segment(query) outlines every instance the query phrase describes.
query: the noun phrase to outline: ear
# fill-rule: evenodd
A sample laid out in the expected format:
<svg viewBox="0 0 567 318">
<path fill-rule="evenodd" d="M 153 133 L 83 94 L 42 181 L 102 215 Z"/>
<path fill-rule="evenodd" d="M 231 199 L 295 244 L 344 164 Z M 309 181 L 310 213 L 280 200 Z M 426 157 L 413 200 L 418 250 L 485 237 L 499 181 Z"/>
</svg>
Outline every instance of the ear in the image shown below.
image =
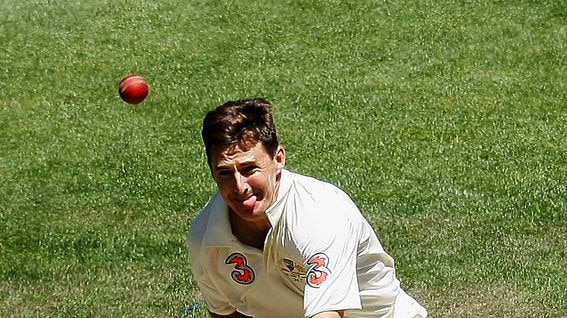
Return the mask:
<svg viewBox="0 0 567 318">
<path fill-rule="evenodd" d="M 286 159 L 286 152 L 283 146 L 279 145 L 277 149 L 275 154 L 274 159 L 276 161 L 278 172 L 280 172 L 283 168 L 284 170 Z"/>
</svg>

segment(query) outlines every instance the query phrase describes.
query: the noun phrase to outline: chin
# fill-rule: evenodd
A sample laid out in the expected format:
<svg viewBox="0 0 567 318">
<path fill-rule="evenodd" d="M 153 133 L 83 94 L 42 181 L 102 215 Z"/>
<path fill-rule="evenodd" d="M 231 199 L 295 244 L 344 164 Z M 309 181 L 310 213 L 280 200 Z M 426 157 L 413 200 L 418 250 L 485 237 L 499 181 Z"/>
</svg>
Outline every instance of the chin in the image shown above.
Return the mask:
<svg viewBox="0 0 567 318">
<path fill-rule="evenodd" d="M 262 206 L 260 206 L 256 205 L 253 210 L 247 210 L 243 211 L 245 216 L 252 219 L 262 218 L 266 216 L 265 211 L 266 213 L 266 209 Z"/>
</svg>

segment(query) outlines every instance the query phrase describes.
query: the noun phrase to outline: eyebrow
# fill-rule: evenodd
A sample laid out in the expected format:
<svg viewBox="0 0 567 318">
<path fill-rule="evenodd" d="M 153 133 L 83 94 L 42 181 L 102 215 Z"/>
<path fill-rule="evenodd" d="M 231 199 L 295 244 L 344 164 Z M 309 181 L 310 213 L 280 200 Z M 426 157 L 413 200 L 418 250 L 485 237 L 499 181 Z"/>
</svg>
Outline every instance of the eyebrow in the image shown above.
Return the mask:
<svg viewBox="0 0 567 318">
<path fill-rule="evenodd" d="M 212 166 L 212 167 L 214 171 L 221 170 L 225 170 L 229 169 L 229 166 L 217 165 L 216 166 Z"/>
<path fill-rule="evenodd" d="M 249 166 L 254 165 L 254 166 L 258 165 L 256 161 L 257 160 L 248 160 L 237 164 L 237 168 Z M 232 165 L 227 165 L 227 166 L 219 164 L 220 165 L 213 166 L 213 170 L 226 170 L 230 169 L 231 170 Z"/>
</svg>

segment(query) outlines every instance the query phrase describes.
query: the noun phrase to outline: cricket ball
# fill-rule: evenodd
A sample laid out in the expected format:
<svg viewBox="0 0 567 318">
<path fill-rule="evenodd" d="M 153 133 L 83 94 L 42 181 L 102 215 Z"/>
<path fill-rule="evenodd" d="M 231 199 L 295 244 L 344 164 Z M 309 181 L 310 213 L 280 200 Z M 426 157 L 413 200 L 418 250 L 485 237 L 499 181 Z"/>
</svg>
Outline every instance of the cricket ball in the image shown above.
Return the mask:
<svg viewBox="0 0 567 318">
<path fill-rule="evenodd" d="M 119 88 L 119 93 L 122 100 L 129 104 L 138 104 L 144 101 L 149 93 L 149 86 L 146 81 L 142 76 L 132 74 L 123 78 L 120 83 Z"/>
</svg>

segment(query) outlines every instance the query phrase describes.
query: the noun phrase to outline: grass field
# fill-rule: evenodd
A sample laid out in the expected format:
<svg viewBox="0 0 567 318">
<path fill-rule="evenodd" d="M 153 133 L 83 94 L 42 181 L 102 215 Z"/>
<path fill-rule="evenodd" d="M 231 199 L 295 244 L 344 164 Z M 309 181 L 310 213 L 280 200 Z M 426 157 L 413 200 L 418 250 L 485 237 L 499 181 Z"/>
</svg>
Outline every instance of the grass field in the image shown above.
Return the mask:
<svg viewBox="0 0 567 318">
<path fill-rule="evenodd" d="M 188 263 L 184 240 L 191 221 L 215 190 L 207 169 L 199 134 L 201 121 L 206 111 L 228 100 L 262 95 L 274 103 L 280 137 L 288 152 L 288 168 L 337 184 L 350 193 L 375 228 L 388 252 L 395 258 L 402 285 L 429 309 L 431 317 L 567 317 L 567 1 L 558 0 L 302 1 L 266 1 L 0 0 L 0 317 L 206 317 Z M 145 76 L 151 85 L 150 97 L 140 106 L 125 105 L 116 94 L 120 79 L 131 72 Z"/>
</svg>

